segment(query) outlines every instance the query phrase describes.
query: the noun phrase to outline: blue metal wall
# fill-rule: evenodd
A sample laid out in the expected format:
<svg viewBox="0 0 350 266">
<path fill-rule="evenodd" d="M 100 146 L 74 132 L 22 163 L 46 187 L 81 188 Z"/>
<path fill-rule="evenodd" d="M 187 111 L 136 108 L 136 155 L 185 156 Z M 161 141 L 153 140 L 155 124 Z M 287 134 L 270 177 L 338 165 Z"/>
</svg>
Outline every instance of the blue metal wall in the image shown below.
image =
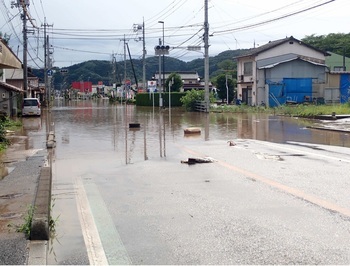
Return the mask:
<svg viewBox="0 0 350 266">
<path fill-rule="evenodd" d="M 268 81 L 269 87 L 269 106 L 274 107 L 276 106 L 286 104 L 287 101 L 291 101 L 297 103 L 303 103 L 306 98 L 312 99 L 312 78 L 284 78 L 281 83 L 269 83 Z"/>
<path fill-rule="evenodd" d="M 350 75 L 348 74 L 341 74 L 340 81 L 340 103 L 346 103 L 350 101 Z"/>
</svg>

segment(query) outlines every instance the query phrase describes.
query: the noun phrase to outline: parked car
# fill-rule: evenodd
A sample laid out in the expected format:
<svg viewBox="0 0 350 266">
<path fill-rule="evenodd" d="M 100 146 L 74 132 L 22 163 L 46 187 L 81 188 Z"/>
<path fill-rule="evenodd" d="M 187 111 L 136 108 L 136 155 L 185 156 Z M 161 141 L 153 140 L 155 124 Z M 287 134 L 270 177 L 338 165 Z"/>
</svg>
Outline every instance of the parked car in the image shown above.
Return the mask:
<svg viewBox="0 0 350 266">
<path fill-rule="evenodd" d="M 29 115 L 40 116 L 41 114 L 41 110 L 40 101 L 36 98 L 25 98 L 23 99 L 22 112 L 22 116 L 31 116 Z"/>
</svg>

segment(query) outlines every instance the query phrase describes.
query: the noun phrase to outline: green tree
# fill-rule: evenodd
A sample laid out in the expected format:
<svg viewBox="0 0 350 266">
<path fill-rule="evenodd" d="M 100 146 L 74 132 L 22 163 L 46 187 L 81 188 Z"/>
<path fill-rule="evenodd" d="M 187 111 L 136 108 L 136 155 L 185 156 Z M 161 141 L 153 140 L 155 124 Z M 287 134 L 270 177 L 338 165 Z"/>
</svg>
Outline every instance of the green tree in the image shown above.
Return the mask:
<svg viewBox="0 0 350 266">
<path fill-rule="evenodd" d="M 169 92 L 169 82 L 171 82 L 171 86 L 170 91 L 173 92 L 179 92 L 181 88 L 183 85 L 183 83 L 180 75 L 176 73 L 171 73 L 167 79 L 166 82 L 165 87 L 165 91 Z"/>
<path fill-rule="evenodd" d="M 232 102 L 232 101 L 234 97 L 234 91 L 235 83 L 233 78 L 231 75 L 227 75 L 227 85 L 226 82 L 226 74 L 220 74 L 216 79 L 215 84 L 218 91 L 218 96 L 223 102 L 227 97 L 227 88 L 228 90 L 228 96 L 229 103 Z"/>
<path fill-rule="evenodd" d="M 195 111 L 196 109 L 196 102 L 199 101 L 204 101 L 205 97 L 205 91 L 203 90 L 197 90 L 193 89 L 191 90 L 186 92 L 186 95 L 182 97 L 181 98 L 180 100 L 187 111 Z M 211 103 L 215 102 L 215 98 L 213 94 L 214 93 L 210 93 L 209 98 L 210 103 Z"/>
<path fill-rule="evenodd" d="M 330 33 L 332 34 L 325 35 L 321 35 L 317 36 L 313 34 L 313 35 L 306 36 L 306 37 L 302 39 L 303 42 L 321 50 L 326 51 L 332 52 L 337 54 L 341 54 L 342 55 L 345 51 L 345 56 L 350 57 L 350 33 L 345 34 L 341 33 Z"/>
<path fill-rule="evenodd" d="M 221 69 L 225 71 L 233 71 L 233 70 L 235 66 L 234 62 L 232 61 L 234 60 L 227 59 L 225 60 L 224 60 L 218 63 L 217 66 L 218 66 L 220 70 Z"/>
</svg>

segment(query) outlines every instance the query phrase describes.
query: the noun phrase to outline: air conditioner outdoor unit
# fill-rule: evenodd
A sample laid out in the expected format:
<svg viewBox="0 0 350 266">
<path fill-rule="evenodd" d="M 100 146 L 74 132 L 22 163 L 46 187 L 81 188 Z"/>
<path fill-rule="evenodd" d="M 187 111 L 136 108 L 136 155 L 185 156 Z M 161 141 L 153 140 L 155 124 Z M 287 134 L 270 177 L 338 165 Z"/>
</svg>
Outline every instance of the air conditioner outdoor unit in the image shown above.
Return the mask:
<svg viewBox="0 0 350 266">
<path fill-rule="evenodd" d="M 7 98 L 7 94 L 6 93 L 2 93 L 2 98 L 4 98 L 2 99 Z"/>
</svg>

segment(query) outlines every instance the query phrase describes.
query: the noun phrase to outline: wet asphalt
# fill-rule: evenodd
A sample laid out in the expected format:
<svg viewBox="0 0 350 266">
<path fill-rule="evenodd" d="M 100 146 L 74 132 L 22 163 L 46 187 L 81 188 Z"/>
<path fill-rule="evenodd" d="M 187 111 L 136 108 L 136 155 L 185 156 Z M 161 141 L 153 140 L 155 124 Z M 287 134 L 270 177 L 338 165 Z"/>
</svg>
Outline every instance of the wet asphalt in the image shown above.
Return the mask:
<svg viewBox="0 0 350 266">
<path fill-rule="evenodd" d="M 33 247 L 32 251 L 38 251 L 41 257 L 45 251 L 46 242 L 39 243 L 39 247 L 32 244 L 23 233 L 18 233 L 9 225 L 14 223 L 19 224 L 22 223 L 29 205 L 33 205 L 35 197 L 40 169 L 44 164 L 48 154 L 45 141 L 46 137 L 45 130 L 42 130 L 41 133 L 35 133 L 29 137 L 34 137 L 35 143 L 29 143 L 29 148 L 23 154 L 20 145 L 28 145 L 25 139 L 19 141 L 20 144 L 16 144 L 9 152 L 12 156 L 2 158 L 10 170 L 10 173 L 0 181 L 0 202 L 1 206 L 0 221 L 1 226 L 0 231 L 0 265 L 7 265 L 42 264 L 46 264 L 44 260 L 36 260 L 32 257 L 30 248 Z M 87 261 L 80 261 L 76 263 L 70 260 L 69 264 L 87 264 Z M 203 254 L 208 256 L 211 254 Z"/>
<path fill-rule="evenodd" d="M 0 235 L 0 265 L 23 265 L 28 263 L 30 252 L 30 245 L 31 241 L 27 238 L 25 234 L 21 232 L 16 232 L 15 227 L 22 225 L 27 214 L 28 208 L 31 204 L 33 207 L 40 170 L 46 158 L 46 150 L 41 150 L 30 156 L 25 156 L 21 158 L 17 158 L 17 162 L 11 164 L 12 171 L 4 178 L 0 182 L 1 190 L 0 195 L 1 211 L 2 209 L 0 221 L 2 225 Z M 11 219 L 6 219 L 7 217 Z"/>
</svg>

